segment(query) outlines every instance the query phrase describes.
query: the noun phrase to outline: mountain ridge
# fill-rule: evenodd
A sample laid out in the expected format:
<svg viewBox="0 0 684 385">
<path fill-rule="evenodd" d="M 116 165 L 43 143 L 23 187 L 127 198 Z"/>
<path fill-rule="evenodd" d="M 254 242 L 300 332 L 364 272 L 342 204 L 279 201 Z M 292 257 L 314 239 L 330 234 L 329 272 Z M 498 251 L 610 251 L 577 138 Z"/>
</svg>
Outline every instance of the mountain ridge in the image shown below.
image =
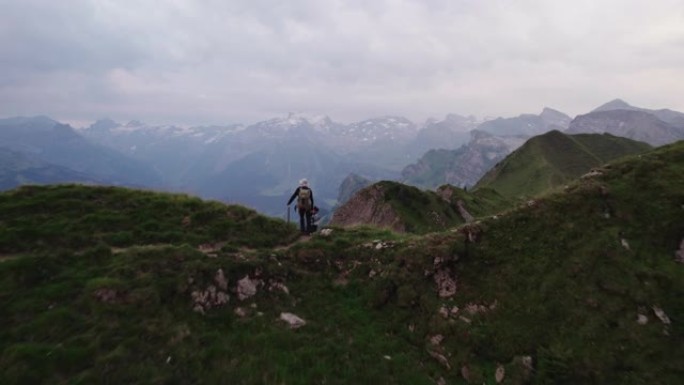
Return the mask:
<svg viewBox="0 0 684 385">
<path fill-rule="evenodd" d="M 332 227 L 301 242 L 295 225 L 264 217 L 251 210 L 185 196 L 112 188 L 75 186 L 26 186 L 0 194 L 0 317 L 0 380 L 3 384 L 71 382 L 100 383 L 135 383 L 153 380 L 165 383 L 214 383 L 239 381 L 245 384 L 282 383 L 394 383 L 398 384 L 471 383 L 563 383 L 678 384 L 684 374 L 681 319 L 684 315 L 684 271 L 674 255 L 684 240 L 684 224 L 681 220 L 684 184 L 684 142 L 679 142 L 610 163 L 593 176 L 571 182 L 567 189 L 454 228 L 418 236 L 362 227 L 350 229 Z"/>
</svg>

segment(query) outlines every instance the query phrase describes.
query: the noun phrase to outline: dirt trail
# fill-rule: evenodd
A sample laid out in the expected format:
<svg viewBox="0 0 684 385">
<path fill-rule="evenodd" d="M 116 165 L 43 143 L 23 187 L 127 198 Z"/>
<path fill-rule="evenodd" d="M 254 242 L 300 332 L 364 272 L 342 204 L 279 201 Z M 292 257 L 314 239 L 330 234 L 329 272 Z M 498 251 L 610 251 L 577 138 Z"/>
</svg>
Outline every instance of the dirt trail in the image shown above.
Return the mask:
<svg viewBox="0 0 684 385">
<path fill-rule="evenodd" d="M 301 235 L 295 240 L 287 245 L 279 246 L 273 249 L 275 251 L 284 251 L 289 249 L 295 245 L 300 243 L 307 242 L 311 240 L 313 236 L 311 235 L 307 236 Z"/>
<path fill-rule="evenodd" d="M 0 263 L 12 260 L 17 259 L 21 257 L 21 255 L 14 255 L 0 254 Z"/>
</svg>

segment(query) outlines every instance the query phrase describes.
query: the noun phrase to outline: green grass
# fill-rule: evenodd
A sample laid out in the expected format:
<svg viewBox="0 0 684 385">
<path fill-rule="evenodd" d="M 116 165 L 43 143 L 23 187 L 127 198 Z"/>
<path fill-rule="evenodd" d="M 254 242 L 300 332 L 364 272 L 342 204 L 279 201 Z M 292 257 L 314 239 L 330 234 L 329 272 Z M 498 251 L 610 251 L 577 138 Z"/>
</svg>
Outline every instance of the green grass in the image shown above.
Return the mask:
<svg viewBox="0 0 684 385">
<path fill-rule="evenodd" d="M 606 134 L 591 134 L 567 135 L 557 131 L 552 131 L 531 139 L 501 162 L 480 179 L 474 189 L 485 187 L 494 189 L 507 198 L 524 199 L 546 192 L 570 182 L 588 172 L 594 167 L 600 166 L 607 162 L 623 156 L 637 154 L 651 149 L 647 144 Z"/>
<path fill-rule="evenodd" d="M 673 260 L 684 233 L 684 141 L 651 152 L 605 165 L 601 176 L 570 182 L 565 191 L 537 197 L 533 206 L 524 205 L 465 226 L 421 235 L 399 234 L 371 227 L 333 228 L 332 234 L 296 243 L 296 226 L 260 216 L 245 208 L 201 201 L 191 197 L 129 190 L 78 186 L 31 187 L 0 194 L 1 234 L 0 287 L 0 384 L 178 383 L 285 384 L 434 384 L 442 377 L 448 384 L 494 384 L 496 366 L 504 366 L 506 384 L 680 384 L 684 378 L 684 326 L 684 267 Z M 192 292 L 209 288 L 218 269 L 222 269 L 228 281 L 229 303 L 199 313 L 193 310 Z M 487 210 L 503 202 L 495 192 L 483 190 L 477 196 L 457 189 L 452 197 Z M 392 203 L 403 202 L 417 212 L 437 202 L 398 187 Z M 452 298 L 439 298 L 433 274 L 447 268 L 458 285 Z M 256 296 L 240 301 L 235 290 L 237 281 L 248 275 L 264 281 Z M 277 319 L 282 311 L 294 313 L 308 322 L 294 331 Z M 203 243 L 223 244 L 212 256 L 197 250 Z M 673 322 L 665 326 L 656 316 L 652 307 L 662 308 Z M 440 315 L 440 308 L 460 308 L 456 315 Z M 485 311 L 469 315 L 468 306 L 478 305 Z M 444 337 L 438 346 L 429 342 L 436 334 Z M 639 313 L 649 318 L 644 326 L 636 322 Z M 165 240 L 161 234 L 178 233 L 178 239 Z M 522 365 L 527 356 L 533 361 L 531 370 Z M 289 293 L 274 287 L 275 282 L 287 286 Z M 476 234 L 474 242 L 468 241 L 467 233 Z M 467 366 L 468 380 L 461 375 Z"/>
<path fill-rule="evenodd" d="M 91 247 L 99 243 L 120 247 L 128 247 L 138 244 L 183 244 L 196 245 L 220 241 L 247 247 L 272 247 L 290 240 L 295 233 L 291 227 L 283 226 L 282 222 L 259 215 L 255 211 L 239 206 L 227 206 L 217 202 L 207 202 L 185 195 L 137 191 L 114 187 L 86 187 L 75 185 L 58 186 L 27 186 L 0 195 L 0 253 L 13 253 L 57 248 L 76 249 Z"/>
</svg>

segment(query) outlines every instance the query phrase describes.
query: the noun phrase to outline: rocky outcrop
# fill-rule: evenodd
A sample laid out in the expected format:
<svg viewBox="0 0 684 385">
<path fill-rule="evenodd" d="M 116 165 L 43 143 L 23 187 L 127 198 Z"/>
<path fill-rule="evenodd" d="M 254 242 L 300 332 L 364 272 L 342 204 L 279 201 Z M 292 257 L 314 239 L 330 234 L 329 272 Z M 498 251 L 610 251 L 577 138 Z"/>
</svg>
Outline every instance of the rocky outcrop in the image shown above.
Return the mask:
<svg viewBox="0 0 684 385">
<path fill-rule="evenodd" d="M 193 303 L 193 311 L 203 314 L 210 309 L 223 306 L 229 302 L 229 296 L 226 292 L 228 288 L 228 282 L 222 269 L 218 269 L 211 284 L 204 290 L 195 290 L 191 292 L 191 296 Z M 193 283 L 194 281 L 191 277 L 188 283 Z"/>
<path fill-rule="evenodd" d="M 303 319 L 294 314 L 286 312 L 282 312 L 284 313 L 281 313 L 279 318 L 280 320 L 285 322 L 292 329 L 296 329 L 306 325 L 306 321 Z"/>
<path fill-rule="evenodd" d="M 458 200 L 456 204 L 459 213 L 463 219 L 466 223 L 469 223 L 474 221 L 474 217 L 467 210 L 465 206 L 465 204 L 463 200 Z"/>
<path fill-rule="evenodd" d="M 400 217 L 385 199 L 385 191 L 382 185 L 376 184 L 359 192 L 343 205 L 336 210 L 330 222 L 331 225 L 336 226 L 349 227 L 359 225 L 371 225 L 384 228 L 388 228 L 400 232 L 405 232 L 405 226 Z"/>
</svg>

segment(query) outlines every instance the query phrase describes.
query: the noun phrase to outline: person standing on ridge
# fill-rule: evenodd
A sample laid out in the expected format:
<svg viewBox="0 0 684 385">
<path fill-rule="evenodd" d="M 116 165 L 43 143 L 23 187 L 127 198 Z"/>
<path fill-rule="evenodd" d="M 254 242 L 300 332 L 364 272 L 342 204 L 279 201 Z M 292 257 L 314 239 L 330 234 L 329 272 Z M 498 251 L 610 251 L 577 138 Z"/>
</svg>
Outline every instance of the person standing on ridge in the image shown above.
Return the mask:
<svg viewBox="0 0 684 385">
<path fill-rule="evenodd" d="M 301 179 L 299 182 L 299 186 L 294 192 L 287 203 L 288 211 L 291 203 L 297 198 L 297 208 L 300 218 L 300 229 L 302 233 L 307 235 L 311 233 L 312 215 L 312 210 L 314 206 L 314 202 L 313 193 L 311 189 L 308 185 L 307 179 Z"/>
</svg>

